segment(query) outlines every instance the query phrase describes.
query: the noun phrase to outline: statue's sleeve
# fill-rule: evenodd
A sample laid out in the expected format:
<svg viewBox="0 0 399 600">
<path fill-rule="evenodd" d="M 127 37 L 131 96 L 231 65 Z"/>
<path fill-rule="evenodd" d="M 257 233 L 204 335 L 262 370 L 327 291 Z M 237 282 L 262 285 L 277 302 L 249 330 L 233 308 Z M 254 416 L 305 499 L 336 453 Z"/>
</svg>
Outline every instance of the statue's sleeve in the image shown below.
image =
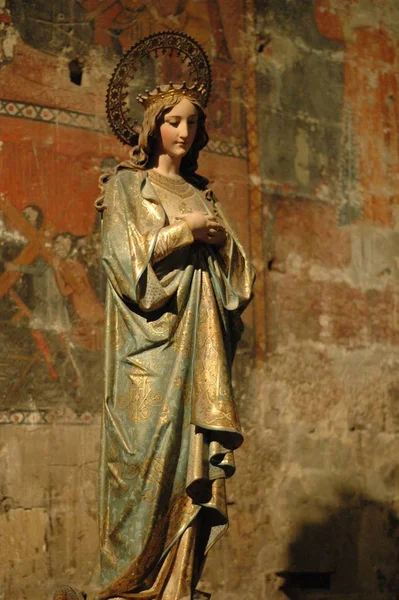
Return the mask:
<svg viewBox="0 0 399 600">
<path fill-rule="evenodd" d="M 194 243 L 194 239 L 191 230 L 188 225 L 183 219 L 173 224 L 162 228 L 159 232 L 150 263 L 155 264 L 176 250 Z"/>
<path fill-rule="evenodd" d="M 174 285 L 169 282 L 167 288 L 163 286 L 152 268 L 152 264 L 160 260 L 176 249 L 191 242 L 189 228 L 181 224 L 164 227 L 165 215 L 160 206 L 143 199 L 140 190 L 140 178 L 135 172 L 126 170 L 119 173 L 107 182 L 106 187 L 102 215 L 102 256 L 104 268 L 109 282 L 115 293 L 126 302 L 137 304 L 142 311 L 157 310 L 166 304 L 178 287 L 178 277 Z"/>
<path fill-rule="evenodd" d="M 252 293 L 255 277 L 255 271 L 228 220 L 220 204 L 216 199 L 213 194 L 210 194 L 207 199 L 212 201 L 214 206 L 214 211 L 226 229 L 227 238 L 224 244 L 218 248 L 212 251 L 209 257 L 209 267 L 212 278 L 214 288 L 216 293 L 221 299 L 226 310 L 238 310 L 242 312 L 252 298 Z"/>
</svg>

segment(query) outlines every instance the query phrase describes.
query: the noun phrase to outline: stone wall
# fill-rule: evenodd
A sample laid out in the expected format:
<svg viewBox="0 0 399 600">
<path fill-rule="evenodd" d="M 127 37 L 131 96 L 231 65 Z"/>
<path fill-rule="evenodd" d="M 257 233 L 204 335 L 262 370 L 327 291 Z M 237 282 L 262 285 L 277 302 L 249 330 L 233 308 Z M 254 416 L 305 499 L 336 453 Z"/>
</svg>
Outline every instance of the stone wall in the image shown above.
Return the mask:
<svg viewBox="0 0 399 600">
<path fill-rule="evenodd" d="M 215 83 L 208 119 L 212 143 L 202 157 L 201 172 L 210 178 L 259 272 L 255 301 L 246 314 L 246 330 L 236 363 L 236 388 L 247 442 L 236 455 L 238 470 L 229 487 L 231 528 L 210 555 L 201 586 L 217 600 L 283 600 L 393 600 L 399 595 L 399 468 L 398 293 L 399 221 L 398 200 L 398 59 L 399 13 L 396 0 L 255 0 L 200 0 L 135 2 L 88 0 L 58 0 L 52 3 L 0 0 L 0 168 L 1 174 L 0 271 L 1 368 L 0 447 L 3 469 L 0 511 L 0 598 L 17 600 L 49 597 L 56 586 L 69 581 L 84 588 L 96 557 L 96 487 L 102 379 L 101 354 L 103 282 L 98 257 L 98 223 L 92 208 L 99 175 L 126 156 L 126 149 L 113 139 L 106 127 L 103 100 L 108 79 L 120 54 L 140 37 L 161 29 L 182 29 L 203 43 L 211 59 Z M 64 302 L 68 317 L 55 319 L 51 327 L 32 327 L 37 297 L 31 271 L 10 268 L 7 264 L 55 269 L 60 263 L 71 291 Z M 83 303 L 76 300 L 83 289 Z"/>
<path fill-rule="evenodd" d="M 247 443 L 238 457 L 239 475 L 232 484 L 232 527 L 224 542 L 226 562 L 218 566 L 223 576 L 217 591 L 224 600 L 249 599 L 369 600 L 397 598 L 399 594 L 398 561 L 399 556 L 398 369 L 399 354 L 398 295 L 399 232 L 398 227 L 398 68 L 399 8 L 396 2 L 358 2 L 338 0 L 298 1 L 257 2 L 258 90 L 263 201 L 267 224 L 264 233 L 265 261 L 267 265 L 267 355 L 265 365 L 252 372 L 250 389 L 240 405 L 247 431 Z"/>
</svg>

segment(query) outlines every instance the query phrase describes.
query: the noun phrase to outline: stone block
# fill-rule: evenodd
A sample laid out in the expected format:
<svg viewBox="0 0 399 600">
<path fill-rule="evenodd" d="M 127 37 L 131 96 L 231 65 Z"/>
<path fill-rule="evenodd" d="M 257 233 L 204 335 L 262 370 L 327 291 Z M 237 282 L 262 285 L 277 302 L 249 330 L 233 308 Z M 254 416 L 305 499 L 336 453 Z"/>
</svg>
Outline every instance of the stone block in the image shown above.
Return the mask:
<svg viewBox="0 0 399 600">
<path fill-rule="evenodd" d="M 41 508 L 26 509 L 22 508 L 12 508 L 0 514 L 0 590 L 5 593 L 5 600 L 9 598 L 38 598 L 40 590 L 47 591 L 47 583 L 52 574 L 52 567 L 48 550 L 48 538 L 50 530 L 50 522 L 48 510 Z M 21 585 L 23 581 L 23 591 L 21 594 Z"/>
<path fill-rule="evenodd" d="M 3 495 L 13 499 L 14 506 L 29 509 L 33 507 L 41 508 L 46 506 L 48 498 L 49 482 L 49 473 L 47 467 L 49 455 L 49 441 L 48 428 L 2 425 L 0 431 L 0 437 L 1 451 L 6 467 L 3 477 Z M 21 482 L 25 483 L 21 487 Z"/>
<path fill-rule="evenodd" d="M 315 202 L 311 202 L 297 198 L 293 200 L 283 200 L 278 202 L 276 209 L 274 235 L 274 259 L 275 265 L 272 264 L 272 270 L 290 271 L 295 264 L 295 258 L 302 266 L 302 272 L 306 273 L 313 264 L 321 265 L 327 270 L 333 268 L 344 268 L 350 265 L 351 257 L 351 232 L 346 228 L 338 228 L 336 221 L 336 210 L 334 206 Z"/>
<path fill-rule="evenodd" d="M 352 347 L 366 347 L 369 343 L 385 344 L 398 344 L 399 332 L 397 310 L 397 295 L 395 287 L 389 286 L 382 290 L 375 289 L 365 291 L 343 282 L 329 281 L 314 281 L 285 273 L 272 272 L 269 278 L 269 313 L 273 326 L 272 330 L 274 345 L 284 345 L 294 340 L 299 341 L 309 340 Z"/>
<path fill-rule="evenodd" d="M 287 344 L 291 341 L 311 340 L 319 341 L 322 328 L 320 321 L 321 309 L 321 292 L 322 286 L 319 282 L 302 281 L 287 274 L 274 273 L 272 272 L 269 277 L 268 313 L 270 322 L 269 334 L 270 346 L 274 349 Z"/>
<path fill-rule="evenodd" d="M 0 430 L 1 454 L 7 465 L 2 483 L 2 496 L 0 514 L 0 577 L 1 587 L 7 594 L 18 594 L 23 580 L 23 589 L 29 600 L 36 600 L 51 592 L 59 585 L 71 582 L 82 588 L 87 582 L 94 564 L 98 547 L 97 512 L 97 485 L 99 428 L 96 424 L 92 426 L 61 425 L 53 426 L 2 426 Z"/>
<path fill-rule="evenodd" d="M 383 289 L 391 282 L 395 282 L 399 280 L 399 232 L 385 227 L 378 227 L 367 224 L 359 224 L 351 228 L 351 274 L 354 284 L 365 289 Z"/>
</svg>

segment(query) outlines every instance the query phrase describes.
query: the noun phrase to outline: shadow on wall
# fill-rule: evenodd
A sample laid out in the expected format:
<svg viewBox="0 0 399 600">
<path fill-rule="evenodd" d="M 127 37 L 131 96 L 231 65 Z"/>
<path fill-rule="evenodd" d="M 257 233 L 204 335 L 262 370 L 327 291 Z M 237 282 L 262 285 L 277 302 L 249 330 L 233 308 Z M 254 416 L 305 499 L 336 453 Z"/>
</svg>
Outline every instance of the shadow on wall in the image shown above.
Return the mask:
<svg viewBox="0 0 399 600">
<path fill-rule="evenodd" d="M 322 506 L 320 512 L 315 508 L 315 518 L 311 518 L 299 526 L 296 538 L 290 545 L 287 570 L 277 574 L 285 580 L 280 590 L 291 600 L 384 600 L 395 600 L 399 598 L 399 516 L 392 503 L 383 503 L 353 489 L 339 490 L 334 506 Z"/>
</svg>

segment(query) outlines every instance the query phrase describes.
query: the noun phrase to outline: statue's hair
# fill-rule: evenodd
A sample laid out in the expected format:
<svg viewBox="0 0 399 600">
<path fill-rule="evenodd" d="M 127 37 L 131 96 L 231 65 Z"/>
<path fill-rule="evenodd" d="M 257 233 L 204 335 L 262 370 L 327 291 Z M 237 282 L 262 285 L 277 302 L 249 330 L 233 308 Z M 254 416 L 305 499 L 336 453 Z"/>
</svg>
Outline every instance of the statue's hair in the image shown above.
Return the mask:
<svg viewBox="0 0 399 600">
<path fill-rule="evenodd" d="M 145 111 L 142 125 L 140 129 L 138 144 L 131 149 L 130 154 L 130 159 L 129 164 L 134 168 L 141 170 L 151 168 L 154 157 L 154 153 L 160 126 L 163 123 L 165 114 L 183 99 L 181 96 L 174 96 L 164 99 L 161 98 L 150 105 Z M 198 165 L 198 159 L 199 153 L 207 144 L 209 138 L 205 126 L 206 116 L 200 104 L 195 99 L 189 98 L 190 102 L 197 108 L 198 116 L 197 131 L 191 148 L 183 158 L 181 162 L 180 171 L 183 177 L 189 177 L 194 175 Z"/>
</svg>

